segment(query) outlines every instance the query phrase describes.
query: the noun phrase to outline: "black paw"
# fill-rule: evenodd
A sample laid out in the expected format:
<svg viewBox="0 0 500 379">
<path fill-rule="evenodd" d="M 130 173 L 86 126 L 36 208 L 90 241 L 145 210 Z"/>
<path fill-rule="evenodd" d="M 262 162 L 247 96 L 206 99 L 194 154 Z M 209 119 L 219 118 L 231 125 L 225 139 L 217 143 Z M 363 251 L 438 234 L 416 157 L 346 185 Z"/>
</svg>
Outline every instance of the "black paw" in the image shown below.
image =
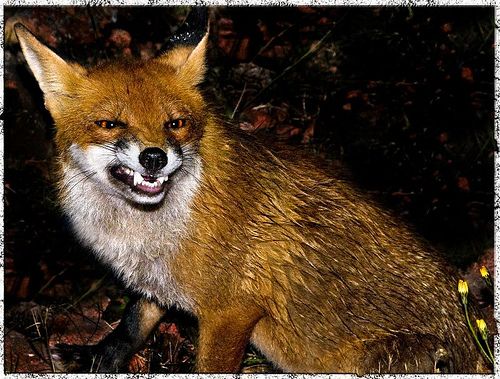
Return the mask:
<svg viewBox="0 0 500 379">
<path fill-rule="evenodd" d="M 100 359 L 99 354 L 94 353 L 95 346 L 67 345 L 69 344 L 58 344 L 51 350 L 52 359 L 57 372 L 86 373 L 97 372 L 99 371 Z"/>
<path fill-rule="evenodd" d="M 128 346 L 126 350 L 120 349 L 121 343 L 116 344 L 112 342 L 105 340 L 96 345 L 86 346 L 78 345 L 58 344 L 51 352 L 53 362 L 55 367 L 58 372 L 84 373 L 112 373 L 127 372 L 128 363 L 132 355 Z"/>
</svg>

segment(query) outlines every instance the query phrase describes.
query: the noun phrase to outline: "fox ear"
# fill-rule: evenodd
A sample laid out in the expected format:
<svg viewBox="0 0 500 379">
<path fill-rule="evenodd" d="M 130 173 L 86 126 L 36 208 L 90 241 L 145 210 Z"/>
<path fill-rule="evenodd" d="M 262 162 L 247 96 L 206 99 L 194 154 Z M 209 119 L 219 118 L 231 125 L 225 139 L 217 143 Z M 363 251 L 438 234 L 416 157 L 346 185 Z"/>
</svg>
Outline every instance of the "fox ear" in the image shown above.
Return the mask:
<svg viewBox="0 0 500 379">
<path fill-rule="evenodd" d="M 18 22 L 14 27 L 15 32 L 20 44 L 25 58 L 30 68 L 44 93 L 46 106 L 49 111 L 53 112 L 55 106 L 55 102 L 59 102 L 62 96 L 71 96 L 71 88 L 83 74 L 85 71 L 82 67 L 75 64 L 70 64 L 66 62 L 51 50 L 38 41 L 30 31 Z"/>
<path fill-rule="evenodd" d="M 167 44 L 168 51 L 158 58 L 160 62 L 173 67 L 184 82 L 194 86 L 198 84 L 203 80 L 206 69 L 205 60 L 208 41 L 208 9 L 205 7 L 194 7 L 184 22 L 184 23 L 174 35 L 169 40 Z"/>
<path fill-rule="evenodd" d="M 182 46 L 176 47 L 159 57 L 159 61 L 175 68 L 181 80 L 193 86 L 198 84 L 203 81 L 206 70 L 205 60 L 208 37 L 208 32 L 195 47 Z"/>
</svg>

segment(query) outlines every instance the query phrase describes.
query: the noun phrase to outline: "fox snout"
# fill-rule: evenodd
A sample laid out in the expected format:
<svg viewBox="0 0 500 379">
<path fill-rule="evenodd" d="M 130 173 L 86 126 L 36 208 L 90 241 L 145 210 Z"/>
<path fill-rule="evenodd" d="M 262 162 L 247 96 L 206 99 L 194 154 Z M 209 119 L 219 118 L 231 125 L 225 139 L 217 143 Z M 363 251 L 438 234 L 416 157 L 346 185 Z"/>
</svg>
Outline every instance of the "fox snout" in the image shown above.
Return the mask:
<svg viewBox="0 0 500 379">
<path fill-rule="evenodd" d="M 113 157 L 107 166 L 110 174 L 113 179 L 109 184 L 113 186 L 123 194 L 137 202 L 144 203 L 156 203 L 162 199 L 167 189 L 166 183 L 171 180 L 171 176 L 177 171 L 182 164 L 182 154 L 180 150 L 170 145 L 163 147 L 156 146 L 142 147 L 140 143 L 136 142 L 126 142 L 119 140 L 115 145 L 115 157 Z"/>
<path fill-rule="evenodd" d="M 159 170 L 166 166 L 168 162 L 168 158 L 166 153 L 161 148 L 155 147 L 150 147 L 145 149 L 140 153 L 139 157 L 139 161 L 142 166 L 150 173 L 154 173 Z"/>
</svg>

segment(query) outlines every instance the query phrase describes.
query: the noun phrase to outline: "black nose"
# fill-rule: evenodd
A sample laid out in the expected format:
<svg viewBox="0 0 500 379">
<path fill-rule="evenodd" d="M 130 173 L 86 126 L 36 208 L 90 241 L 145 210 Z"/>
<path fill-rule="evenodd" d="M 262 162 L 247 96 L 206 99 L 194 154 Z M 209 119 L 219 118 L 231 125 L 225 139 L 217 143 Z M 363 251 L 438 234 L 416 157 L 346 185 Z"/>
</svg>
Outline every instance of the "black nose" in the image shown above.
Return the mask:
<svg viewBox="0 0 500 379">
<path fill-rule="evenodd" d="M 143 167 L 144 167 L 149 171 L 156 171 L 166 166 L 168 159 L 166 153 L 161 149 L 157 147 L 150 147 L 145 149 L 140 153 L 139 157 L 139 161 Z"/>
</svg>

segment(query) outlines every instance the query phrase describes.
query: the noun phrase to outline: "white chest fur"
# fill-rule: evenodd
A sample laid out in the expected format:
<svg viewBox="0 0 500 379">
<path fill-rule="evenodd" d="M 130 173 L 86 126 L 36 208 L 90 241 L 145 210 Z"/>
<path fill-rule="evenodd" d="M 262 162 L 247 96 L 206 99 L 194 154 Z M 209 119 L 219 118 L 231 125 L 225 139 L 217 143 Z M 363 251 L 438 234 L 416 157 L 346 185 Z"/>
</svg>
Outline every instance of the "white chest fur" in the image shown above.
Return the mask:
<svg viewBox="0 0 500 379">
<path fill-rule="evenodd" d="M 134 207 L 122 199 L 107 193 L 100 188 L 101 183 L 90 178 L 76 185 L 70 185 L 71 178 L 78 174 L 78 168 L 65 170 L 63 177 L 63 192 L 62 203 L 64 211 L 69 217 L 76 233 L 83 244 L 91 248 L 102 262 L 111 267 L 118 277 L 122 279 L 125 285 L 147 297 L 153 299 L 166 306 L 174 306 L 191 311 L 194 302 L 183 292 L 182 287 L 172 275 L 170 262 L 178 251 L 180 243 L 186 232 L 186 225 L 189 218 L 191 201 L 198 185 L 199 175 L 195 178 L 188 177 L 172 186 L 162 206 L 154 210 L 146 211 Z"/>
</svg>

